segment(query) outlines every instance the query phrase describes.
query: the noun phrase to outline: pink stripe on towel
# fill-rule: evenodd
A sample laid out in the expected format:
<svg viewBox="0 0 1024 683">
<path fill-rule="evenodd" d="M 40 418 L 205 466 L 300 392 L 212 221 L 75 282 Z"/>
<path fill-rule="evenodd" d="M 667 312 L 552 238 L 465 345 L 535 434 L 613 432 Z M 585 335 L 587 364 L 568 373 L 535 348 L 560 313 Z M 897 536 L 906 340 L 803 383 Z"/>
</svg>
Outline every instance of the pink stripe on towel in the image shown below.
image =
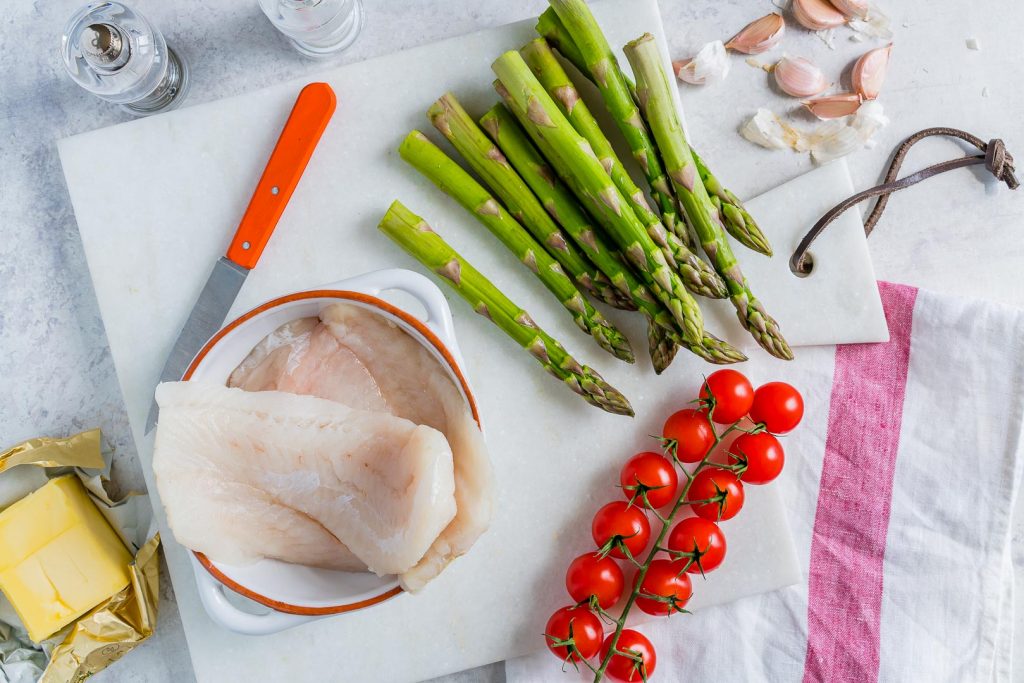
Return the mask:
<svg viewBox="0 0 1024 683">
<path fill-rule="evenodd" d="M 878 679 L 880 650 L 880 617 L 883 583 L 883 563 L 890 512 L 893 477 L 898 450 L 909 361 L 913 312 L 917 289 L 908 286 L 878 283 L 889 328 L 890 342 L 837 346 L 826 444 L 811 549 L 808 604 L 808 639 L 803 682 L 830 681 L 870 682 Z"/>
</svg>

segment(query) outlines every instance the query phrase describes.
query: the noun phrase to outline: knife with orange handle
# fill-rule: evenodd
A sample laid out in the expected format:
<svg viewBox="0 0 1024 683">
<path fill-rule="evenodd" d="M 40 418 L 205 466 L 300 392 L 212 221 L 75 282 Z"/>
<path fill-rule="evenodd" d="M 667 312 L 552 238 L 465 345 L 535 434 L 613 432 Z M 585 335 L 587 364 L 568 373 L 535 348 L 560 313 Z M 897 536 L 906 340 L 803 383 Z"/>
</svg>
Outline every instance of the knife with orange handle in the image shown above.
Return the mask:
<svg viewBox="0 0 1024 683">
<path fill-rule="evenodd" d="M 160 377 L 160 382 L 180 380 L 192 360 L 205 343 L 220 329 L 250 270 L 255 267 L 336 108 L 336 96 L 327 83 L 312 83 L 302 88 L 225 255 L 218 260 L 172 348 Z M 157 422 L 158 407 L 154 399 L 144 428 L 147 435 Z"/>
</svg>

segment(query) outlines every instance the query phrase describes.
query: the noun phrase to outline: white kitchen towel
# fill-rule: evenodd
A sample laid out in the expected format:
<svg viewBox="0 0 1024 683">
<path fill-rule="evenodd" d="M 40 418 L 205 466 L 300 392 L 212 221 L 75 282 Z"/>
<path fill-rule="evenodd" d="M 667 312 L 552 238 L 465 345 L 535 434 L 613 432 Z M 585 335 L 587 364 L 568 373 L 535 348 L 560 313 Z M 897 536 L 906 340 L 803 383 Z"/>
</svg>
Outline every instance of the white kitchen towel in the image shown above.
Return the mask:
<svg viewBox="0 0 1024 683">
<path fill-rule="evenodd" d="M 654 681 L 732 681 L 967 682 L 1012 681 L 1013 597 L 1010 527 L 1024 460 L 1024 313 L 1010 308 L 883 283 L 879 285 L 890 333 L 890 342 L 801 349 L 795 363 L 771 370 L 803 391 L 807 408 L 803 425 L 785 440 L 787 465 L 777 484 L 788 502 L 789 517 L 806 580 L 790 588 L 640 626 L 659 652 Z M 558 662 L 545 651 L 506 662 L 508 683 L 586 680 L 586 675 L 560 671 Z"/>
</svg>

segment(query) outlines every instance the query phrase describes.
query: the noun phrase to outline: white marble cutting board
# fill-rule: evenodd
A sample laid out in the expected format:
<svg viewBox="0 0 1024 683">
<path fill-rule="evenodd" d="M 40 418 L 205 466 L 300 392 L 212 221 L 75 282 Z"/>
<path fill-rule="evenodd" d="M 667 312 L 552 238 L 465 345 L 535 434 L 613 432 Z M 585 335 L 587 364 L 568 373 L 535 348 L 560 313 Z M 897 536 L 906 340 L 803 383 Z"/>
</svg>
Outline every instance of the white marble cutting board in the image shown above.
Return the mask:
<svg viewBox="0 0 1024 683">
<path fill-rule="evenodd" d="M 644 331 L 639 315 L 610 314 L 636 344 L 638 365 L 619 364 L 581 334 L 537 282 L 462 210 L 400 161 L 395 148 L 408 130 L 416 126 L 435 138 L 423 113 L 436 97 L 449 88 L 475 113 L 492 103 L 490 61 L 533 37 L 529 20 L 323 73 L 338 94 L 339 108 L 258 266 L 239 295 L 232 317 L 271 297 L 382 267 L 418 267 L 374 228 L 390 201 L 396 197 L 426 217 L 465 255 L 515 299 L 526 304 L 538 322 L 631 398 L 637 419 L 609 416 L 587 405 L 541 371 L 532 360 L 454 296 L 450 298 L 468 374 L 479 397 L 500 490 L 493 527 L 475 548 L 417 596 L 404 595 L 373 608 L 262 638 L 238 636 L 211 623 L 199 604 L 185 549 L 174 543 L 159 505 L 157 511 L 196 674 L 200 681 L 257 680 L 288 674 L 293 680 L 417 680 L 514 656 L 543 646 L 540 634 L 546 615 L 567 601 L 561 583 L 567 561 L 589 547 L 589 519 L 599 505 L 619 495 L 613 484 L 619 465 L 631 452 L 654 445 L 645 435 L 657 431 L 665 414 L 686 404 L 708 366 L 683 353 L 667 373 L 656 378 L 646 357 Z M 155 383 L 170 346 L 215 261 L 227 245 L 302 82 L 291 82 L 253 93 L 61 140 L 61 157 L 117 371 L 147 479 L 157 503 L 149 463 L 153 443 L 142 431 Z M 695 609 L 790 584 L 799 578 L 780 499 L 770 487 L 748 487 L 747 510 L 728 526 L 730 560 L 696 591 Z M 646 31 L 662 32 L 655 0 L 614 0 L 593 5 L 615 45 Z M 848 191 L 845 167 L 827 170 L 817 184 L 823 203 Z M 785 365 L 759 354 L 745 368 L 755 383 L 785 376 Z"/>
</svg>

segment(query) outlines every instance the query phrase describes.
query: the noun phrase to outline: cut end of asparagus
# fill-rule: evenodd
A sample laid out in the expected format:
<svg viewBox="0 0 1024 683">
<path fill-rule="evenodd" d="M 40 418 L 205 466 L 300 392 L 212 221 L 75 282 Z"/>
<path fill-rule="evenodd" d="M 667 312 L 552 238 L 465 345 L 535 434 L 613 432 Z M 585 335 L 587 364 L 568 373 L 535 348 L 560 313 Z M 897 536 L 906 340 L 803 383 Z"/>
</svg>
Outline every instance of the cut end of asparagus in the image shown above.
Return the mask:
<svg viewBox="0 0 1024 683">
<path fill-rule="evenodd" d="M 625 49 L 633 48 L 643 43 L 655 40 L 654 37 L 650 32 L 646 32 L 637 38 L 630 41 L 626 44 Z"/>
</svg>

